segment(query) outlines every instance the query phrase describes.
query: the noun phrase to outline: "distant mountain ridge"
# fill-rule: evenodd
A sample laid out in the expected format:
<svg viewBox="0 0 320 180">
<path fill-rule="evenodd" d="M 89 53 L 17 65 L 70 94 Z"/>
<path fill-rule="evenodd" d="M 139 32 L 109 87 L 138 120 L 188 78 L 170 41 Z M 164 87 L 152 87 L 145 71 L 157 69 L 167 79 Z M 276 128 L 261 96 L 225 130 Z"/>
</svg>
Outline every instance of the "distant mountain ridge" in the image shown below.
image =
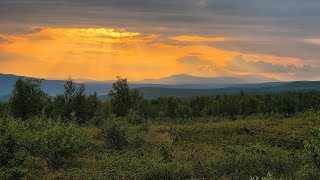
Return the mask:
<svg viewBox="0 0 320 180">
<path fill-rule="evenodd" d="M 279 80 L 273 78 L 269 78 L 264 76 L 256 75 L 247 75 L 235 77 L 199 77 L 193 76 L 186 74 L 179 74 L 177 75 L 173 75 L 171 76 L 158 79 L 147 79 L 140 81 L 135 82 L 133 83 L 142 84 L 167 84 L 172 85 L 201 84 L 221 85 L 238 84 L 258 83 L 271 82 L 278 82 Z"/>
<path fill-rule="evenodd" d="M 247 84 L 237 85 L 230 87 L 210 89 L 200 89 L 166 88 L 144 87 L 138 88 L 139 91 L 142 92 L 145 98 L 149 98 L 170 97 L 172 96 L 179 97 L 206 96 L 220 95 L 227 94 L 236 94 L 241 92 L 239 91 L 243 91 L 247 94 L 255 94 L 278 93 L 284 92 L 313 91 L 320 91 L 320 81 L 298 81 L 296 82 L 287 82 L 269 83 L 251 84 Z"/>
<path fill-rule="evenodd" d="M 241 78 L 233 77 L 227 77 L 209 78 L 197 77 L 184 74 L 179 75 L 175 75 L 159 79 L 151 79 L 130 83 L 130 87 L 138 89 L 143 93 L 146 98 L 150 98 L 174 96 L 184 97 L 195 96 L 215 95 L 220 94 L 230 94 L 237 93 L 242 90 L 249 93 L 264 93 L 290 91 L 303 91 L 320 90 L 320 81 L 307 81 L 285 82 L 273 81 L 274 79 L 267 78 L 259 76 L 249 76 L 249 78 L 258 78 L 252 83 L 243 83 L 248 81 L 248 76 L 242 76 Z M 13 87 L 18 78 L 30 78 L 23 76 L 18 76 L 10 74 L 0 74 L 0 100 L 9 100 Z M 86 86 L 86 93 L 91 94 L 95 92 L 104 99 L 107 99 L 107 93 L 111 90 L 113 81 L 99 82 L 90 80 L 89 82 L 83 82 Z M 65 80 L 51 80 L 43 79 L 42 81 L 41 88 L 47 93 L 52 96 L 63 93 Z M 253 83 L 257 81 L 259 82 L 264 79 L 267 82 L 259 83 Z M 165 83 L 167 84 L 160 84 Z"/>
</svg>

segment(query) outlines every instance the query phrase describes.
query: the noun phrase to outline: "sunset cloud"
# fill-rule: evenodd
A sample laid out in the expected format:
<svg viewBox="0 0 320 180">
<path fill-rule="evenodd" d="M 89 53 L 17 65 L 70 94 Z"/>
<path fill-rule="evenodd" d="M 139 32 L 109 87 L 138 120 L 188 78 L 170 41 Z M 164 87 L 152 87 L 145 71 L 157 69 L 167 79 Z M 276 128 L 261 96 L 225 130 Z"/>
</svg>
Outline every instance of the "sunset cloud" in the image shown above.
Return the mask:
<svg viewBox="0 0 320 180">
<path fill-rule="evenodd" d="M 186 57 L 182 57 L 176 60 L 179 62 L 179 63 L 187 65 L 193 65 L 191 66 L 198 65 L 206 65 L 211 64 L 213 63 L 208 60 L 202 59 L 201 59 L 197 56 L 184 56 Z"/>
<path fill-rule="evenodd" d="M 320 38 L 317 38 L 313 39 L 305 39 L 304 42 L 317 45 L 320 45 Z"/>
<path fill-rule="evenodd" d="M 286 79 L 293 78 L 293 75 L 307 71 L 314 72 L 318 67 L 306 64 L 298 58 L 282 57 L 249 52 L 238 49 L 229 50 L 226 48 L 218 48 L 209 43 L 223 43 L 231 40 L 227 38 L 217 37 L 185 35 L 169 37 L 162 34 L 147 33 L 132 31 L 121 28 L 100 27 L 96 28 L 89 27 L 85 28 L 34 26 L 27 33 L 7 34 L 0 34 L 1 39 L 0 44 L 0 72 L 38 77 L 63 79 L 69 76 L 99 80 L 105 80 L 112 79 L 119 75 L 127 77 L 133 80 L 139 80 L 147 78 L 159 78 L 175 74 L 186 73 L 192 75 L 205 76 L 209 77 L 214 76 L 252 74 L 258 74 Z M 316 73 L 308 73 L 315 77 Z"/>
<path fill-rule="evenodd" d="M 226 68 L 232 70 L 236 71 L 240 71 L 256 73 L 294 73 L 298 71 L 308 71 L 312 69 L 313 68 L 309 65 L 304 65 L 300 67 L 292 64 L 284 65 L 267 62 L 261 61 L 247 61 L 242 57 L 244 56 L 238 56 L 231 60 L 230 60 Z"/>
<path fill-rule="evenodd" d="M 74 0 L 70 1 L 60 0 L 55 1 L 43 0 L 0 0 L 0 73 L 13 73 L 30 76 L 64 78 L 69 75 L 100 80 L 111 79 L 118 75 L 126 76 L 131 79 L 156 78 L 181 73 L 194 75 L 213 76 L 226 73 L 231 74 L 258 73 L 256 69 L 260 69 L 259 74 L 270 76 L 277 76 L 278 79 L 293 80 L 304 78 L 301 74 L 311 74 L 314 79 L 320 79 L 320 75 L 312 73 L 320 68 L 319 37 L 320 24 L 316 23 L 320 17 L 320 1 L 256 0 L 229 1 L 206 0 L 163 0 L 159 1 L 141 0 L 115 0 L 111 1 L 101 0 Z M 241 54 L 244 60 L 240 64 L 243 70 L 230 65 L 229 61 Z M 313 67 L 306 72 L 301 69 L 304 65 Z M 182 63 L 176 60 L 184 57 L 190 58 Z M 191 63 L 198 57 L 197 65 Z M 205 60 L 209 64 L 201 64 L 201 60 Z M 294 74 L 293 66 L 297 67 Z M 263 68 L 269 66 L 270 70 Z"/>
<path fill-rule="evenodd" d="M 138 32 L 132 32 L 124 29 L 104 28 L 79 28 L 33 27 L 31 31 L 25 34 L 2 34 L 1 36 L 12 43 L 0 42 L 0 46 L 3 52 L 1 57 L 0 66 L 0 71 L 6 73 L 11 73 L 42 77 L 64 78 L 68 76 L 83 77 L 100 80 L 112 79 L 118 75 L 122 75 L 135 80 L 139 80 L 149 77 L 157 78 L 178 73 L 200 74 L 195 66 L 199 66 L 215 64 L 222 66 L 227 60 L 238 54 L 237 52 L 225 51 L 203 45 L 181 45 L 177 44 L 173 45 L 165 43 L 171 40 L 154 34 L 146 34 Z M 189 55 L 196 51 L 195 55 Z"/>
<path fill-rule="evenodd" d="M 177 36 L 170 38 L 172 40 L 186 42 L 217 42 L 224 41 L 227 39 L 223 37 L 208 37 L 194 36 L 190 36 L 184 35 L 182 36 Z"/>
</svg>

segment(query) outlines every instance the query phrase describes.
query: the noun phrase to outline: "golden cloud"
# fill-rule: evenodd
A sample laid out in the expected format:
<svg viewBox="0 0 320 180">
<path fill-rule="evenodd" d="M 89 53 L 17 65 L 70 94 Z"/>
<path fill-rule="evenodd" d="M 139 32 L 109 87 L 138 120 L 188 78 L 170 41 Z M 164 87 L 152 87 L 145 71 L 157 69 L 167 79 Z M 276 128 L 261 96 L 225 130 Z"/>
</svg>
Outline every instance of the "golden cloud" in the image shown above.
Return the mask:
<svg viewBox="0 0 320 180">
<path fill-rule="evenodd" d="M 244 73 L 242 72 L 233 72 L 227 69 L 228 61 L 236 56 L 242 54 L 241 52 L 223 50 L 207 46 L 205 42 L 226 41 L 225 37 L 207 37 L 183 35 L 169 38 L 154 34 L 145 34 L 137 32 L 130 32 L 125 29 L 103 28 L 62 28 L 40 27 L 33 27 L 31 33 L 23 34 L 0 34 L 0 51 L 7 55 L 0 57 L 0 72 L 7 73 L 45 78 L 64 78 L 71 76 L 78 78 L 83 78 L 101 80 L 113 79 L 119 75 L 127 77 L 131 80 L 139 80 L 147 78 L 160 78 L 168 75 L 186 73 L 193 75 L 212 76 L 226 73 Z M 251 55 L 244 54 L 244 57 L 251 60 L 263 58 L 269 62 L 278 61 L 277 57 L 269 57 L 258 55 Z M 178 42 L 197 42 L 196 45 L 187 44 L 182 45 Z M 188 59 L 180 59 L 183 57 L 188 57 Z M 173 44 L 172 41 L 180 41 Z M 193 65 L 185 65 L 187 63 Z M 196 58 L 189 58 L 196 56 Z"/>
</svg>

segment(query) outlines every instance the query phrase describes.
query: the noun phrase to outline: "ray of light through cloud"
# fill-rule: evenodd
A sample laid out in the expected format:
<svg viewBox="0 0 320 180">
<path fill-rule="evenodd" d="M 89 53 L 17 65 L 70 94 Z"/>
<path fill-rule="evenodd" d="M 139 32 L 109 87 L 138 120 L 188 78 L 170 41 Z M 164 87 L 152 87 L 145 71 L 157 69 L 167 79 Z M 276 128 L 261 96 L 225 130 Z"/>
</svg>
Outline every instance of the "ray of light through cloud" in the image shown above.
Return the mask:
<svg viewBox="0 0 320 180">
<path fill-rule="evenodd" d="M 318 30 L 320 26 L 316 22 L 320 16 L 319 10 L 320 3 L 316 1 L 288 1 L 284 0 L 267 2 L 262 0 L 226 1 L 206 0 L 144 1 L 146 0 L 131 1 L 127 0 L 111 1 L 96 0 L 92 1 L 77 0 L 73 1 L 42 1 L 2 0 L 0 4 L 0 72 L 31 76 L 50 78 L 64 78 L 68 76 L 101 80 L 112 79 L 118 75 L 122 75 L 134 80 L 138 80 L 146 78 L 156 78 L 183 73 L 193 75 L 210 77 L 215 76 L 235 76 L 243 74 L 257 74 L 284 80 L 320 79 L 318 71 L 320 66 L 319 41 L 320 34 Z M 270 6 L 270 3 L 277 3 L 277 6 Z"/>
</svg>

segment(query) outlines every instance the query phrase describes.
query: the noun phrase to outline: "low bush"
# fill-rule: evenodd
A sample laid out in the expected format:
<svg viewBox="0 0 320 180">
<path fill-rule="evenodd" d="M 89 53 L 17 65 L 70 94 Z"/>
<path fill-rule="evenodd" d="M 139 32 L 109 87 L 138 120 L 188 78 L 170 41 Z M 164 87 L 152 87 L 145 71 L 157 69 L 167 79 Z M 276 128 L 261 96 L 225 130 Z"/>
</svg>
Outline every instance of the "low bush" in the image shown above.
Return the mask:
<svg viewBox="0 0 320 180">
<path fill-rule="evenodd" d="M 28 149 L 33 155 L 45 160 L 49 168 L 54 169 L 67 166 L 75 162 L 79 154 L 86 146 L 88 142 L 88 138 L 84 132 L 75 124 L 67 124 L 56 122 L 48 121 L 41 126 L 37 128 L 43 129 L 37 132 L 30 132 L 30 143 L 28 143 Z M 50 126 L 47 125 L 50 124 Z"/>
<path fill-rule="evenodd" d="M 138 131 L 143 132 L 149 132 L 151 124 L 149 123 L 151 122 L 145 122 L 143 123 L 139 126 Z"/>
<path fill-rule="evenodd" d="M 110 122 L 102 128 L 102 136 L 106 141 L 109 146 L 117 150 L 121 150 L 125 148 L 128 144 L 128 141 L 126 129 L 123 125 L 120 124 L 120 122 L 112 121 L 114 122 Z"/>
<path fill-rule="evenodd" d="M 151 167 L 146 170 L 141 179 L 149 180 L 152 179 L 174 180 L 177 179 L 190 179 L 192 176 L 192 172 L 191 168 L 184 166 L 181 164 L 171 163 L 169 164 L 159 164 Z"/>
<path fill-rule="evenodd" d="M 300 167 L 302 168 L 298 171 L 294 173 L 294 175 L 295 179 L 304 180 L 314 180 L 319 179 L 320 175 L 320 171 L 312 166 L 308 165 L 304 165 L 306 166 Z"/>
<path fill-rule="evenodd" d="M 135 136 L 132 142 L 132 147 L 135 148 L 139 148 L 143 146 L 146 142 L 143 136 L 144 135 L 139 134 Z"/>
<path fill-rule="evenodd" d="M 172 161 L 173 159 L 173 154 L 171 145 L 168 143 L 164 143 L 162 144 L 158 147 L 158 149 L 160 154 L 163 162 L 167 163 Z"/>
<path fill-rule="evenodd" d="M 306 163 L 308 163 L 320 171 L 320 128 L 319 128 L 315 125 L 317 118 L 317 117 L 316 113 L 312 110 L 310 110 L 309 115 L 308 113 L 307 118 L 310 122 L 310 136 L 309 140 L 305 141 L 304 144 L 304 157 L 306 161 Z"/>
<path fill-rule="evenodd" d="M 266 147 L 265 150 L 259 153 L 246 152 L 242 152 L 233 154 L 222 154 L 218 156 L 214 157 L 214 159 L 210 160 L 206 167 L 209 168 L 210 172 L 214 172 L 214 174 L 210 174 L 211 176 L 222 177 L 226 176 L 229 177 L 243 179 L 247 179 L 250 177 L 258 176 L 263 177 L 270 173 L 277 175 L 283 175 L 287 177 L 292 176 L 294 172 L 298 170 L 302 162 L 300 161 L 299 157 L 288 154 L 284 151 L 280 150 L 268 150 Z"/>
<path fill-rule="evenodd" d="M 0 179 L 18 179 L 24 176 L 27 171 L 21 166 L 24 161 L 26 157 L 26 152 L 24 147 L 25 143 L 23 137 L 25 133 L 25 130 L 23 122 L 11 119 L 0 119 Z"/>
<path fill-rule="evenodd" d="M 134 125 L 139 125 L 143 123 L 144 121 L 144 119 L 140 116 L 139 115 L 137 112 L 131 109 L 128 112 L 128 113 L 124 118 L 129 124 Z"/>
<path fill-rule="evenodd" d="M 173 144 L 177 145 L 178 144 L 185 140 L 185 139 L 187 136 L 185 131 L 182 130 L 184 129 L 171 128 L 170 131 L 171 137 L 171 141 L 172 139 Z"/>
<path fill-rule="evenodd" d="M 263 177 L 256 176 L 248 178 L 250 179 L 248 180 L 275 180 L 278 178 L 274 178 L 272 174 L 273 173 L 268 173 L 267 176 Z"/>
</svg>

